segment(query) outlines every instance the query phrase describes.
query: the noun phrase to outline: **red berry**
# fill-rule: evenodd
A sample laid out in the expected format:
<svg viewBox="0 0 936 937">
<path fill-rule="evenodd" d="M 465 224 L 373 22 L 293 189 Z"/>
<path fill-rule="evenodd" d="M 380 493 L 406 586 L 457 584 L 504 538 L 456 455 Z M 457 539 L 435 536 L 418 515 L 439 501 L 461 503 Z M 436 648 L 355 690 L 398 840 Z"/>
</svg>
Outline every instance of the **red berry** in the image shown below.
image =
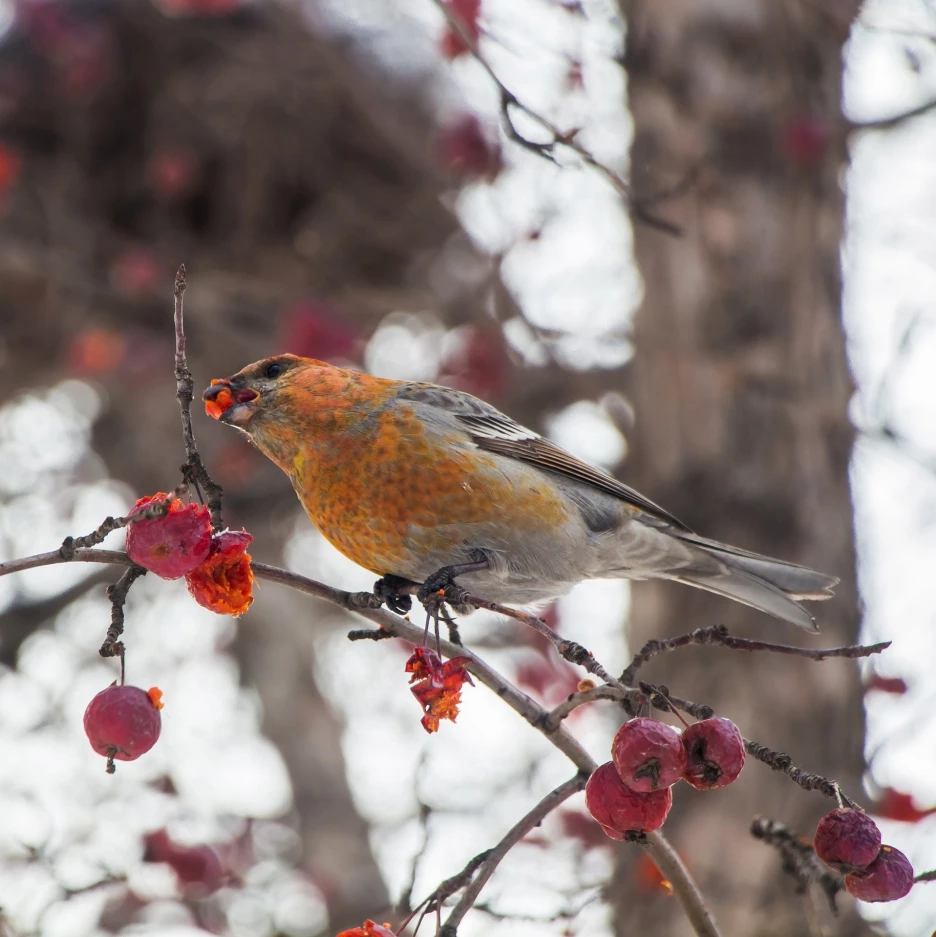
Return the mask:
<svg viewBox="0 0 936 937">
<path fill-rule="evenodd" d="M 687 757 L 679 735 L 673 728 L 653 719 L 640 717 L 633 719 L 621 726 L 612 742 L 612 760 L 622 781 L 635 792 L 645 793 L 669 787 L 683 775 L 687 765 Z"/>
<path fill-rule="evenodd" d="M 866 869 L 852 872 L 846 875 L 844 882 L 846 890 L 855 897 L 867 902 L 880 902 L 896 900 L 905 896 L 910 890 L 913 884 L 914 872 L 911 864 L 903 853 L 891 846 L 883 845 L 876 859 Z"/>
<path fill-rule="evenodd" d="M 144 861 L 167 863 L 176 874 L 179 883 L 187 898 L 204 897 L 216 891 L 224 882 L 225 876 L 220 859 L 215 851 L 209 846 L 187 846 L 174 842 L 164 830 L 157 830 L 144 836 Z"/>
<path fill-rule="evenodd" d="M 816 854 L 826 864 L 839 872 L 849 872 L 866 868 L 877 858 L 881 848 L 881 833 L 872 818 L 860 810 L 839 808 L 825 815 L 818 823 L 813 843 Z"/>
<path fill-rule="evenodd" d="M 84 728 L 94 750 L 109 759 L 108 771 L 112 771 L 112 759 L 131 761 L 150 750 L 159 738 L 161 723 L 159 698 L 162 694 L 154 687 L 149 693 L 137 687 L 122 685 L 113 685 L 103 690 L 94 697 L 86 709 L 84 716 Z"/>
<path fill-rule="evenodd" d="M 687 755 L 687 765 L 683 778 L 692 786 L 700 790 L 708 790 L 725 786 L 736 780 L 745 762 L 745 751 L 743 738 L 735 723 L 719 716 L 696 722 L 683 731 L 681 740 Z"/>
<path fill-rule="evenodd" d="M 585 788 L 587 808 L 609 837 L 620 840 L 624 839 L 624 833 L 631 831 L 641 833 L 654 831 L 662 826 L 672 805 L 672 792 L 669 787 L 648 793 L 638 793 L 628 788 L 621 780 L 613 762 L 608 762 L 597 768 L 590 777 Z"/>
<path fill-rule="evenodd" d="M 137 564 L 165 579 L 177 579 L 192 571 L 206 559 L 210 551 L 212 530 L 208 510 L 203 506 L 173 500 L 165 516 L 144 519 L 128 525 L 126 544 L 127 555 Z M 139 499 L 128 515 L 132 517 L 154 502 L 165 500 L 168 496 L 161 492 L 152 496 Z"/>
</svg>

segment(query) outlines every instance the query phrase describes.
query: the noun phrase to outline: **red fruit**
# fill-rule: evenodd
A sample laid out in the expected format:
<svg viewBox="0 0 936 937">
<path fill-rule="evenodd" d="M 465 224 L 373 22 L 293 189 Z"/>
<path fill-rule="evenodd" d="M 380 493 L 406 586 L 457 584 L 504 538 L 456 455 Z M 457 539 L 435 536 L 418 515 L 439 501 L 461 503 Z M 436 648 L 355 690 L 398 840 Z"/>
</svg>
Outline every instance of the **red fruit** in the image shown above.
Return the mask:
<svg viewBox="0 0 936 937">
<path fill-rule="evenodd" d="M 245 551 L 254 538 L 247 531 L 225 531 L 212 538 L 209 557 L 185 577 L 189 592 L 199 604 L 219 614 L 229 614 L 236 617 L 246 612 L 252 602 L 252 587 L 254 579 L 250 563 L 251 557 Z"/>
<path fill-rule="evenodd" d="M 340 932 L 336 937 L 396 937 L 395 933 L 391 928 L 389 923 L 381 925 L 369 919 L 360 927 L 356 927 Z"/>
<path fill-rule="evenodd" d="M 865 869 L 846 874 L 844 881 L 846 890 L 855 897 L 867 902 L 880 902 L 897 900 L 907 895 L 913 884 L 914 872 L 911 864 L 903 853 L 891 846 L 883 845 L 876 859 Z"/>
<path fill-rule="evenodd" d="M 841 873 L 864 869 L 876 859 L 881 849 L 881 832 L 871 818 L 860 810 L 840 808 L 830 812 L 819 821 L 814 838 L 814 849 L 818 857 L 826 864 Z"/>
<path fill-rule="evenodd" d="M 624 834 L 630 831 L 640 833 L 654 831 L 662 826 L 672 805 L 672 792 L 669 787 L 648 793 L 639 793 L 630 789 L 621 781 L 614 763 L 608 762 L 597 768 L 589 778 L 585 791 L 587 808 L 609 837 L 619 840 L 624 839 Z"/>
<path fill-rule="evenodd" d="M 478 22 L 481 4 L 481 0 L 444 0 L 445 4 L 454 14 L 461 23 L 465 31 L 476 42 L 480 37 L 480 28 Z M 468 51 L 468 47 L 460 34 L 447 21 L 441 44 L 441 52 L 445 58 L 451 60 Z"/>
<path fill-rule="evenodd" d="M 785 123 L 781 129 L 781 145 L 784 153 L 791 162 L 807 168 L 817 165 L 824 157 L 831 142 L 831 132 L 827 123 L 821 118 L 811 115 L 802 114 L 793 117 Z"/>
<path fill-rule="evenodd" d="M 109 759 L 108 771 L 113 772 L 112 760 L 131 761 L 150 750 L 159 738 L 161 726 L 160 703 L 161 692 L 154 688 L 148 693 L 137 687 L 122 685 L 113 685 L 103 690 L 94 697 L 86 709 L 84 716 L 84 728 L 90 742 L 95 751 Z"/>
<path fill-rule="evenodd" d="M 276 348 L 299 355 L 327 361 L 342 360 L 355 360 L 365 343 L 354 321 L 343 317 L 326 305 L 313 299 L 300 299 L 293 303 L 284 311 L 280 324 Z"/>
<path fill-rule="evenodd" d="M 190 146 L 162 146 L 154 152 L 146 168 L 146 177 L 151 188 L 159 195 L 169 200 L 184 198 L 192 193 L 198 183 L 199 169 L 198 157 Z"/>
<path fill-rule="evenodd" d="M 211 525 L 208 510 L 203 506 L 173 500 L 165 516 L 144 519 L 128 525 L 126 544 L 127 555 L 137 564 L 165 579 L 177 579 L 192 571 L 207 558 L 211 547 Z M 139 499 L 129 514 L 131 518 L 140 513 L 149 505 L 167 498 L 167 494 L 161 492 L 152 496 Z"/>
<path fill-rule="evenodd" d="M 224 882 L 225 877 L 221 862 L 216 852 L 208 846 L 187 846 L 176 843 L 169 837 L 165 830 L 157 830 L 144 836 L 144 861 L 166 863 L 173 869 L 181 886 L 187 897 L 204 897 L 216 891 Z"/>
<path fill-rule="evenodd" d="M 679 735 L 673 728 L 653 719 L 640 717 L 631 720 L 620 727 L 612 743 L 612 760 L 622 781 L 635 792 L 645 793 L 669 787 L 683 775 L 687 766 L 687 756 Z"/>
<path fill-rule="evenodd" d="M 687 755 L 687 766 L 682 778 L 698 790 L 709 790 L 725 786 L 735 781 L 742 769 L 745 761 L 744 741 L 736 725 L 728 719 L 713 716 L 689 726 L 681 735 L 681 740 Z"/>
<path fill-rule="evenodd" d="M 884 818 L 903 822 L 915 823 L 927 817 L 936 813 L 936 806 L 925 809 L 917 807 L 912 795 L 890 788 L 885 788 L 877 802 L 871 806 L 871 812 Z"/>
<path fill-rule="evenodd" d="M 436 152 L 439 163 L 445 168 L 458 175 L 468 177 L 480 177 L 490 180 L 495 178 L 504 166 L 499 146 L 490 140 L 476 117 L 472 114 L 465 114 L 441 131 L 436 142 Z"/>
</svg>

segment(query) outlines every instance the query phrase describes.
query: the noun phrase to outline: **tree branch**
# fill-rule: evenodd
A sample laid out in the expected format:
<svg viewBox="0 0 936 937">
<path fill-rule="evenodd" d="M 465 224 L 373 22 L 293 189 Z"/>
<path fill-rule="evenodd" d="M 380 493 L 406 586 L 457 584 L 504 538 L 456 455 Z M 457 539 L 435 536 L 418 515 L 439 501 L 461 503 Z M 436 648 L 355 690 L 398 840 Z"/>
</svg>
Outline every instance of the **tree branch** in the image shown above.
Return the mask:
<svg viewBox="0 0 936 937">
<path fill-rule="evenodd" d="M 731 636 L 724 625 L 697 629 L 689 633 L 666 639 L 650 639 L 634 657 L 631 663 L 621 675 L 620 682 L 627 685 L 634 684 L 636 672 L 640 667 L 660 654 L 692 645 L 720 646 L 737 650 L 770 652 L 804 657 L 816 661 L 822 661 L 831 658 L 857 659 L 879 653 L 888 648 L 892 642 L 884 642 L 867 646 L 861 645 L 822 649 L 812 649 L 748 639 Z"/>
<path fill-rule="evenodd" d="M 651 212 L 649 207 L 682 194 L 694 181 L 699 169 L 695 167 L 673 187 L 648 198 L 636 199 L 632 189 L 619 173 L 603 163 L 587 148 L 577 140 L 577 130 L 564 131 L 550 120 L 523 102 L 505 85 L 482 52 L 478 40 L 467 28 L 451 4 L 441 0 L 432 0 L 446 18 L 450 28 L 454 31 L 473 57 L 484 69 L 499 91 L 504 131 L 509 138 L 525 149 L 555 164 L 555 149 L 560 146 L 571 150 L 587 165 L 595 170 L 607 180 L 626 204 L 632 217 L 649 226 L 675 236 L 681 236 L 682 230 L 678 225 Z M 513 122 L 510 111 L 513 106 L 521 111 L 548 133 L 551 139 L 544 143 L 531 140 L 519 132 Z"/>
<path fill-rule="evenodd" d="M 578 741 L 561 726 L 551 728 L 547 711 L 468 649 L 440 639 L 439 651 L 448 657 L 468 657 L 467 669 L 544 736 L 571 761 L 581 774 L 587 776 L 598 767 Z M 375 624 L 378 630 L 418 645 L 423 640 L 424 629 L 382 608 L 362 607 L 359 594 L 336 589 L 306 577 L 275 567 L 253 561 L 252 570 L 258 579 L 281 584 L 354 612 Z M 648 850 L 662 873 L 672 883 L 674 891 L 698 937 L 721 937 L 698 887 L 671 848 L 661 832 L 648 835 Z M 0 564 L 0 576 L 48 565 L 56 565 L 68 561 L 58 550 Z M 75 550 L 71 561 L 130 566 L 132 562 L 124 553 L 94 549 Z"/>
<path fill-rule="evenodd" d="M 579 773 L 552 791 L 512 827 L 497 845 L 492 848 L 465 889 L 459 901 L 449 915 L 440 933 L 440 937 L 456 937 L 458 925 L 474 904 L 481 891 L 501 861 L 513 846 L 537 826 L 553 810 L 573 794 L 584 789 L 589 774 Z"/>
<path fill-rule="evenodd" d="M 210 476 L 202 461 L 195 442 L 191 416 L 191 406 L 194 396 L 194 381 L 187 364 L 183 312 L 183 297 L 186 287 L 186 272 L 184 264 L 177 269 L 174 285 L 175 372 L 176 384 L 176 395 L 180 406 L 183 438 L 186 454 L 186 461 L 180 468 L 184 481 L 194 487 L 202 504 L 207 502 L 214 530 L 223 530 L 222 503 L 223 490 Z"/>
</svg>

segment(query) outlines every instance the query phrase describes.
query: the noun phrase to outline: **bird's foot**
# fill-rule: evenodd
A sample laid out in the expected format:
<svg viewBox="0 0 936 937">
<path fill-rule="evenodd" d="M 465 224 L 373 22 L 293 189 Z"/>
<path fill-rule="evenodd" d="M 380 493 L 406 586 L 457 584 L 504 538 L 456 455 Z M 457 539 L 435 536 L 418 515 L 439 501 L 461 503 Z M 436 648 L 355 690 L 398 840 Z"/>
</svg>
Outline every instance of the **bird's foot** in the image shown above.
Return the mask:
<svg viewBox="0 0 936 937">
<path fill-rule="evenodd" d="M 417 593 L 417 598 L 430 614 L 434 615 L 441 610 L 443 605 L 448 605 L 459 614 L 466 614 L 475 608 L 467 599 L 469 592 L 454 580 L 460 575 L 489 568 L 488 560 L 481 553 L 475 553 L 471 562 L 443 567 L 426 578 Z"/>
<path fill-rule="evenodd" d="M 386 574 L 374 583 L 373 594 L 380 604 L 386 604 L 389 609 L 399 615 L 406 615 L 412 609 L 412 600 L 409 594 L 417 584 L 407 579 L 390 574 Z"/>
</svg>

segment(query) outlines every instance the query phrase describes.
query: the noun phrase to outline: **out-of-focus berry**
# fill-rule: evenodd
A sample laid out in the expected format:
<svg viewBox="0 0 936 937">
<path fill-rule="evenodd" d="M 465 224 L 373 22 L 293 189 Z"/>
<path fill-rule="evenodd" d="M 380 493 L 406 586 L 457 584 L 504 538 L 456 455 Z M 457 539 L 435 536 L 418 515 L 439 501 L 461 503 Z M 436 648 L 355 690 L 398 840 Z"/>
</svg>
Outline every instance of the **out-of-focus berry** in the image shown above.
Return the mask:
<svg viewBox="0 0 936 937">
<path fill-rule="evenodd" d="M 436 141 L 436 151 L 438 162 L 446 169 L 459 176 L 493 180 L 504 166 L 499 145 L 489 138 L 477 117 L 472 114 L 466 114 L 461 116 L 454 122 L 440 131 Z"/>
<path fill-rule="evenodd" d="M 679 735 L 673 728 L 654 719 L 640 717 L 633 719 L 621 726 L 612 743 L 612 760 L 622 781 L 633 791 L 645 793 L 671 787 L 683 774 L 687 766 L 687 756 Z"/>
<path fill-rule="evenodd" d="M 209 512 L 204 506 L 173 500 L 164 516 L 144 519 L 128 524 L 126 546 L 128 556 L 137 564 L 165 579 L 177 579 L 192 571 L 208 557 L 212 542 Z M 138 500 L 128 516 L 133 518 L 155 502 L 164 501 L 169 495 L 161 492 Z"/>
<path fill-rule="evenodd" d="M 707 790 L 722 787 L 733 782 L 741 772 L 745 761 L 745 751 L 743 737 L 735 724 L 730 720 L 718 716 L 694 723 L 682 732 L 681 739 L 687 755 L 687 765 L 683 778 L 692 786 L 700 790 Z"/>
<path fill-rule="evenodd" d="M 876 859 L 881 848 L 881 833 L 874 821 L 863 811 L 845 808 L 839 808 L 825 815 L 818 823 L 813 843 L 816 854 L 826 864 L 840 872 L 848 872 L 865 868 Z"/>
<path fill-rule="evenodd" d="M 914 871 L 911 864 L 904 854 L 895 848 L 884 844 L 877 857 L 866 869 L 852 872 L 846 875 L 844 881 L 846 890 L 855 897 L 866 902 L 883 902 L 896 900 L 905 896 L 913 886 Z"/>
<path fill-rule="evenodd" d="M 144 835 L 144 862 L 160 862 L 168 864 L 175 873 L 180 886 L 187 898 L 197 898 L 204 897 L 214 892 L 224 883 L 225 875 L 220 859 L 214 849 L 206 845 L 196 846 L 188 846 L 174 842 L 164 829 Z"/>
<path fill-rule="evenodd" d="M 252 587 L 254 579 L 250 564 L 251 556 L 245 552 L 254 538 L 247 531 L 225 531 L 212 538 L 208 557 L 185 577 L 189 592 L 199 604 L 219 614 L 228 614 L 236 617 L 246 612 L 252 602 Z"/>
<path fill-rule="evenodd" d="M 624 785 L 612 761 L 598 767 L 589 778 L 585 791 L 587 808 L 609 837 L 620 840 L 624 839 L 624 834 L 630 831 L 641 833 L 654 831 L 662 826 L 672 805 L 672 792 L 669 787 L 648 793 L 639 793 Z"/>
<path fill-rule="evenodd" d="M 478 20 L 482 0 L 444 0 L 445 4 L 461 23 L 466 33 L 476 42 L 480 37 L 480 28 Z M 465 42 L 461 34 L 447 21 L 440 45 L 440 51 L 446 59 L 453 60 L 469 50 L 469 46 Z"/>
<path fill-rule="evenodd" d="M 151 749 L 159 738 L 161 727 L 161 692 L 156 688 L 152 688 L 149 693 L 137 687 L 122 685 L 113 685 L 101 691 L 89 703 L 84 715 L 84 730 L 94 750 L 109 759 L 109 771 L 113 770 L 110 764 L 114 759 L 124 761 L 134 760 Z"/>
<path fill-rule="evenodd" d="M 161 197 L 171 201 L 186 197 L 193 192 L 199 181 L 199 162 L 194 150 L 190 147 L 182 145 L 175 146 L 162 146 L 152 154 L 146 168 L 146 179 L 152 190 Z"/>
</svg>

